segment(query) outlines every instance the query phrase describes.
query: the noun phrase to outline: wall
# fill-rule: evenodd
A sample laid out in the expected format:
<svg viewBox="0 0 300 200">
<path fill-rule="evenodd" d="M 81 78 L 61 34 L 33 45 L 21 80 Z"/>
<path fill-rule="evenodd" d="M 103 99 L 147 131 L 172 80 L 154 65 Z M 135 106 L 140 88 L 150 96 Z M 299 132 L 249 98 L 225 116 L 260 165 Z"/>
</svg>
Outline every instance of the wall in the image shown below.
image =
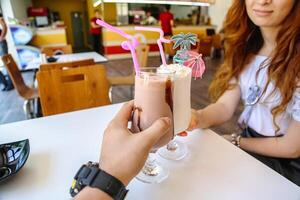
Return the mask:
<svg viewBox="0 0 300 200">
<path fill-rule="evenodd" d="M 232 3 L 232 0 L 216 0 L 216 3 L 213 5 L 209 7 L 209 15 L 211 18 L 211 22 L 213 25 L 217 25 L 217 29 L 220 30 L 222 27 L 224 19 L 225 21 L 225 17 L 226 15 L 228 10 Z"/>
<path fill-rule="evenodd" d="M 104 13 L 104 19 L 106 22 L 111 23 L 113 24 L 117 22 L 117 12 L 116 3 L 104 3 L 104 9 L 103 7 Z"/>
<path fill-rule="evenodd" d="M 188 14 L 191 14 L 193 9 L 197 9 L 197 7 L 193 6 L 175 5 L 171 5 L 171 9 L 170 11 L 174 16 L 174 18 L 183 19 L 183 18 L 186 19 Z M 163 11 L 165 8 L 165 6 L 161 4 L 154 4 L 156 5 L 150 4 L 131 4 L 130 7 L 130 9 L 135 10 L 143 10 L 143 8 L 146 8 L 152 6 L 152 7 L 156 7 L 161 11 Z"/>
<path fill-rule="evenodd" d="M 14 17 L 20 20 L 23 20 L 27 18 L 27 8 L 31 6 L 32 6 L 32 1 L 30 0 L 21 0 L 23 1 L 17 0 L 9 0 L 11 1 L 12 9 L 13 7 Z"/>
<path fill-rule="evenodd" d="M 191 6 L 184 6 L 172 5 L 171 8 L 171 13 L 173 13 L 175 20 L 176 18 L 181 19 L 186 19 L 189 17 L 186 15 L 191 14 L 192 14 L 192 10 L 197 9 L 197 7 Z"/>
<path fill-rule="evenodd" d="M 14 12 L 11 1 L 9 0 L 0 0 L 1 6 L 2 11 L 4 19 L 7 25 L 8 25 L 8 18 L 14 18 Z M 11 34 L 10 29 L 8 29 L 6 37 L 6 39 L 8 46 L 8 51 L 13 57 L 19 66 L 19 63 L 20 65 L 17 53 L 13 39 Z M 2 66 L 2 63 L 1 64 Z"/>
<path fill-rule="evenodd" d="M 91 19 L 93 17 L 94 13 L 93 0 L 87 0 L 86 2 L 88 14 L 88 18 Z"/>
<path fill-rule="evenodd" d="M 66 32 L 67 30 L 67 42 L 70 44 L 74 45 L 73 35 L 72 31 L 71 12 L 76 11 L 82 12 L 83 14 L 87 14 L 87 5 L 86 0 L 33 0 L 33 5 L 36 7 L 48 7 L 51 11 L 55 11 L 59 12 L 62 21 L 64 21 L 67 27 Z M 87 44 L 87 32 L 84 28 L 84 32 L 85 44 Z M 83 19 L 83 27 L 86 27 L 86 23 Z"/>
<path fill-rule="evenodd" d="M 14 14 L 11 2 L 10 0 L 0 0 L 1 4 L 1 8 L 4 18 L 7 19 L 8 17 L 13 18 L 14 18 Z"/>
</svg>

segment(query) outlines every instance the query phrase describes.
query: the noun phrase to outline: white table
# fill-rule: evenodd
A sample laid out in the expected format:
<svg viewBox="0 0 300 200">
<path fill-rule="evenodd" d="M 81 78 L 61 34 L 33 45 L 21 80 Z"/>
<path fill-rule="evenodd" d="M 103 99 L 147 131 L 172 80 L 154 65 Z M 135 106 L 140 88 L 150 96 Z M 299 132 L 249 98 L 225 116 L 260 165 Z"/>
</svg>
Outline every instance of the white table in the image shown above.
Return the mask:
<svg viewBox="0 0 300 200">
<path fill-rule="evenodd" d="M 64 62 L 68 62 L 81 60 L 88 59 L 94 59 L 95 63 L 101 63 L 109 61 L 105 57 L 101 55 L 96 52 L 83 52 L 79 53 L 65 54 L 54 56 L 58 60 L 55 62 L 60 62 L 60 63 Z M 41 64 L 41 59 L 39 58 L 36 59 L 29 62 L 25 69 L 26 70 L 37 70 Z"/>
<path fill-rule="evenodd" d="M 95 52 L 84 52 L 80 53 L 66 54 L 61 55 L 53 56 L 59 59 L 55 62 L 68 62 L 81 60 L 88 59 L 94 59 L 95 63 L 100 63 L 109 61 L 105 57 Z"/>
<path fill-rule="evenodd" d="M 186 143 L 191 152 L 188 157 L 181 161 L 170 161 L 159 159 L 162 164 L 170 170 L 170 177 L 162 183 L 150 185 L 133 180 L 128 187 L 130 191 L 126 197 L 130 200 L 154 200 L 158 199 L 187 200 L 195 199 L 208 200 L 220 199 L 241 200 L 261 200 L 280 200 L 284 199 L 291 200 L 300 199 L 300 188 L 231 144 L 210 130 L 196 130 L 187 137 L 179 139 Z M 99 156 L 99 150 L 101 143 L 103 131 L 110 120 L 119 109 L 121 104 L 81 111 L 4 125 L 0 126 L 0 143 L 7 142 L 29 138 L 31 149 L 29 158 L 23 169 L 12 179 L 0 185 L 0 200 L 13 200 L 20 199 L 25 200 L 70 199 L 68 191 L 74 175 L 81 165 L 89 160 L 97 160 Z"/>
</svg>

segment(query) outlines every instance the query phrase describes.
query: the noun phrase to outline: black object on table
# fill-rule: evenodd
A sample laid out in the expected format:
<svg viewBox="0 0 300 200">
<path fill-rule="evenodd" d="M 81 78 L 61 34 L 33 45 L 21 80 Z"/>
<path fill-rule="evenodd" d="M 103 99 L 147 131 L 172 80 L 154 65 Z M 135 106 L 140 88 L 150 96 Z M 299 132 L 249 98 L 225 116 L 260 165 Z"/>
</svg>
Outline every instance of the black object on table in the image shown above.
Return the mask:
<svg viewBox="0 0 300 200">
<path fill-rule="evenodd" d="M 0 145 L 0 182 L 1 182 L 8 179 L 20 171 L 20 170 L 24 165 L 29 155 L 30 149 L 29 140 L 27 139 L 25 140 L 3 144 Z"/>
<path fill-rule="evenodd" d="M 47 57 L 47 62 L 51 63 L 52 62 L 56 62 L 58 59 L 54 57 L 49 57 L 48 59 Z"/>
</svg>

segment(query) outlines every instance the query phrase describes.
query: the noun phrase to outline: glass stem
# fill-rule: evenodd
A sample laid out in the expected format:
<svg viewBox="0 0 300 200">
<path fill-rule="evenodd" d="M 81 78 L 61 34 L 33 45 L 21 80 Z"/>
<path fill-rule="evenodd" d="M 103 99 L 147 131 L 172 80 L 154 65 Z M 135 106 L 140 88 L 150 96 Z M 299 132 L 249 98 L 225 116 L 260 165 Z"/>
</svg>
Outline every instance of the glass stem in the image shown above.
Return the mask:
<svg viewBox="0 0 300 200">
<path fill-rule="evenodd" d="M 171 140 L 167 145 L 167 150 L 172 151 L 173 151 L 177 150 L 178 146 L 178 145 L 175 139 Z"/>
<path fill-rule="evenodd" d="M 158 166 L 156 162 L 156 157 L 155 153 L 149 153 L 147 160 L 144 167 L 143 171 L 146 175 L 153 176 L 154 176 L 158 175 L 159 171 Z"/>
</svg>

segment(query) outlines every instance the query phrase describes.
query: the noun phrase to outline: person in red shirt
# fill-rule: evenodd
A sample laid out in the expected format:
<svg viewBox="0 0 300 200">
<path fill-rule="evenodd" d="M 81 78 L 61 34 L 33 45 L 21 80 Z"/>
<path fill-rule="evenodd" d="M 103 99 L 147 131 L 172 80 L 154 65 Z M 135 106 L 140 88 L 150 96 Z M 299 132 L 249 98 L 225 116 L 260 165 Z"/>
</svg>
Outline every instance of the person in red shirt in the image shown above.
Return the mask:
<svg viewBox="0 0 300 200">
<path fill-rule="evenodd" d="M 92 36 L 93 42 L 93 50 L 98 53 L 103 53 L 102 50 L 102 27 L 97 24 L 96 25 L 96 20 L 99 19 L 101 19 L 101 16 L 99 10 L 96 9 L 94 12 L 94 17 L 90 19 L 90 23 L 91 29 L 90 27 L 90 32 Z"/>
<path fill-rule="evenodd" d="M 159 19 L 159 23 L 162 28 L 163 32 L 164 32 L 164 36 L 172 36 L 172 27 L 174 26 L 174 22 L 173 18 L 174 19 L 173 15 L 170 11 L 171 6 L 170 5 L 166 5 L 165 7 L 165 11 L 160 14 Z"/>
</svg>

